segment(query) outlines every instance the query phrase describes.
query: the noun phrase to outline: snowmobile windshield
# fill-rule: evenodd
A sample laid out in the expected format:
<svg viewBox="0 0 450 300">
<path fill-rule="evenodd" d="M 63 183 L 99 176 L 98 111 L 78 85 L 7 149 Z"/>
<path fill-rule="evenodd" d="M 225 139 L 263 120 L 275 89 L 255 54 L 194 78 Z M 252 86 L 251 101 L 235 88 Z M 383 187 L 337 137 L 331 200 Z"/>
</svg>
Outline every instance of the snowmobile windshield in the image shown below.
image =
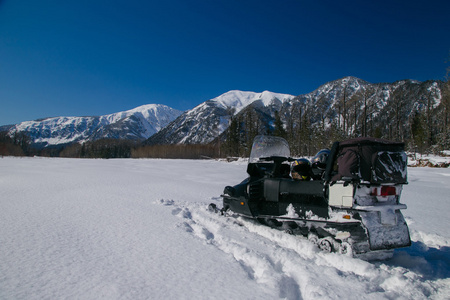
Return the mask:
<svg viewBox="0 0 450 300">
<path fill-rule="evenodd" d="M 249 163 L 254 163 L 259 162 L 260 158 L 265 157 L 277 156 L 280 157 L 286 157 L 286 158 L 290 157 L 290 151 L 289 146 L 286 140 L 280 137 L 267 136 L 259 135 L 261 136 L 256 136 L 253 142 L 252 148 L 248 164 Z"/>
</svg>

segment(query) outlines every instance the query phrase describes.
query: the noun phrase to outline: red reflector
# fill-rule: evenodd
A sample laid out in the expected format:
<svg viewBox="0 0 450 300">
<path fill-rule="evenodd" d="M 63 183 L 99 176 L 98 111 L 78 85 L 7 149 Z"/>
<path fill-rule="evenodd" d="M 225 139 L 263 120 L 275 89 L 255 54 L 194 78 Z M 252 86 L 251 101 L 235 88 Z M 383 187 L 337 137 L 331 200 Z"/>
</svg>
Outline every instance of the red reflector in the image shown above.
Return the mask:
<svg viewBox="0 0 450 300">
<path fill-rule="evenodd" d="M 396 188 L 393 186 L 382 186 L 380 187 L 372 189 L 371 196 L 380 196 L 384 197 L 389 196 L 396 195 Z"/>
<path fill-rule="evenodd" d="M 393 186 L 382 186 L 381 189 L 380 196 L 384 196 L 383 197 L 392 195 L 396 195 L 396 188 Z"/>
</svg>

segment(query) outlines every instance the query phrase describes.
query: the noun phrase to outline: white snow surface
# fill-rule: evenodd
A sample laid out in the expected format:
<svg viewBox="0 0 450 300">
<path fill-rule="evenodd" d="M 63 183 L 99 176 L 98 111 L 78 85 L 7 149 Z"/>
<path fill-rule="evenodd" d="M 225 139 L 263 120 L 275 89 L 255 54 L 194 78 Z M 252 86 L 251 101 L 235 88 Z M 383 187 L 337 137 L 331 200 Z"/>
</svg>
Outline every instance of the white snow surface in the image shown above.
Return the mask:
<svg viewBox="0 0 450 300">
<path fill-rule="evenodd" d="M 409 184 L 403 188 L 402 202 L 409 206 L 403 212 L 409 225 L 412 241 L 412 247 L 395 250 L 393 257 L 382 261 L 366 261 L 334 253 L 324 253 L 308 240 L 260 225 L 250 220 L 236 217 L 224 217 L 206 210 L 211 201 L 221 206 L 220 195 L 225 185 L 234 185 L 246 177 L 246 162 L 141 159 L 97 160 L 51 158 L 21 158 L 3 157 L 0 161 L 0 299 L 450 299 L 450 222 L 449 217 L 450 169 L 422 168 L 409 168 Z"/>
</svg>

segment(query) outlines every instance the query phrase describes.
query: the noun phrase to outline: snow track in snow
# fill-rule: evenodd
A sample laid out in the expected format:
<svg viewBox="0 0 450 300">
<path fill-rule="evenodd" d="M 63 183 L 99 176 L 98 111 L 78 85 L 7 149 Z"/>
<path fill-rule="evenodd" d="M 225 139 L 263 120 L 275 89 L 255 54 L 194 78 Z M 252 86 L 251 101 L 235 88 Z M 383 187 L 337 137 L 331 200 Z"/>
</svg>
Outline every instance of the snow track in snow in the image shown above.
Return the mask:
<svg viewBox="0 0 450 300">
<path fill-rule="evenodd" d="M 277 291 L 280 298 L 291 299 L 360 299 L 362 294 L 367 299 L 423 299 L 427 298 L 444 299 L 444 295 L 448 295 L 449 272 L 444 264 L 448 262 L 448 249 L 434 250 L 427 254 L 427 250 L 420 254 L 422 242 L 413 242 L 412 251 L 418 256 L 412 256 L 404 250 L 397 250 L 393 258 L 385 261 L 370 262 L 334 253 L 323 253 L 315 245 L 304 238 L 287 234 L 283 232 L 260 224 L 252 220 L 234 216 L 226 217 L 208 211 L 204 203 L 180 202 L 172 200 L 160 200 L 159 203 L 170 207 L 173 215 L 180 219 L 176 224 L 178 228 L 233 257 L 247 274 L 250 279 L 255 280 L 265 291 Z M 442 273 L 438 279 L 429 272 Z M 434 262 L 435 259 L 442 262 Z"/>
</svg>

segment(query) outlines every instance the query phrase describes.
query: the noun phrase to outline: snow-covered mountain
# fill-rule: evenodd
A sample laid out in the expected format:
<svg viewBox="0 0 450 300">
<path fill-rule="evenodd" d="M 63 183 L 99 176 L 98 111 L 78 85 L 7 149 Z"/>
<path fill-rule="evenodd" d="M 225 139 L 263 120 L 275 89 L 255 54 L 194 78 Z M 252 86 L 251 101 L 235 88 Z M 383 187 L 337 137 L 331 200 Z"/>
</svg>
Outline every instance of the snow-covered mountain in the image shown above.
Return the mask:
<svg viewBox="0 0 450 300">
<path fill-rule="evenodd" d="M 179 116 L 182 112 L 164 105 L 156 104 L 148 104 L 126 111 L 101 116 L 81 117 L 56 117 L 40 120 L 23 122 L 13 126 L 9 130 L 10 133 L 19 132 L 24 132 L 30 137 L 34 144 L 44 147 L 51 145 L 57 145 L 95 140 L 105 138 L 140 140 L 146 139 L 157 132 Z"/>
<path fill-rule="evenodd" d="M 413 80 L 403 80 L 392 83 L 381 83 L 373 84 L 352 76 L 342 78 L 326 83 L 310 93 L 296 96 L 274 93 L 266 91 L 260 93 L 237 91 L 230 91 L 213 99 L 209 100 L 182 114 L 177 119 L 148 140 L 147 144 L 182 144 L 209 143 L 220 137 L 222 141 L 227 139 L 231 118 L 238 120 L 239 126 L 238 131 L 244 135 L 253 129 L 259 135 L 273 130 L 277 112 L 285 128 L 301 128 L 305 124 L 311 128 L 326 130 L 333 126 L 346 136 L 359 135 L 373 135 L 377 129 L 382 135 L 395 138 L 392 128 L 397 125 L 396 132 L 406 132 L 408 128 L 399 128 L 409 126 L 408 120 L 416 113 L 424 111 L 428 105 L 433 109 L 438 107 L 441 101 L 442 95 L 443 81 L 431 81 L 421 82 Z M 252 129 L 245 127 L 252 123 Z"/>
<path fill-rule="evenodd" d="M 163 105 L 145 105 L 131 110 L 98 117 L 61 117 L 25 122 L 12 126 L 3 126 L 0 131 L 8 130 L 11 135 L 15 132 L 25 132 L 31 139 L 33 143 L 41 146 L 58 145 L 106 138 L 144 140 L 146 144 L 204 144 L 212 142 L 219 138 L 224 142 L 227 138 L 231 120 L 237 121 L 239 134 L 243 136 L 266 133 L 273 130 L 277 113 L 286 129 L 295 130 L 297 135 L 302 134 L 309 136 L 319 131 L 326 136 L 334 132 L 344 136 L 377 135 L 395 139 L 401 136 L 405 139 L 409 138 L 412 120 L 417 115 L 430 115 L 431 110 L 442 111 L 445 105 L 441 105 L 441 101 L 444 97 L 444 83 L 440 81 L 431 81 L 421 82 L 413 80 L 403 80 L 392 83 L 381 83 L 373 84 L 358 78 L 349 76 L 326 83 L 310 93 L 296 96 L 265 91 L 261 93 L 233 90 L 205 102 L 183 113 Z M 308 129 L 309 133 L 299 131 Z"/>
<path fill-rule="evenodd" d="M 442 97 L 443 81 L 431 81 L 421 82 L 414 80 L 402 80 L 391 83 L 381 83 L 373 84 L 358 78 L 349 76 L 324 84 L 314 91 L 304 95 L 300 95 L 292 100 L 292 107 L 284 106 L 282 115 L 286 118 L 290 117 L 289 111 L 302 111 L 307 114 L 312 125 L 324 125 L 325 128 L 330 126 L 333 122 L 340 125 L 348 134 L 359 134 L 365 118 L 366 123 L 370 122 L 373 127 L 384 128 L 395 119 L 404 124 L 411 115 L 424 109 L 429 105 L 431 110 L 439 106 Z"/>
<path fill-rule="evenodd" d="M 266 107 L 272 107 L 270 106 L 280 107 L 283 103 L 291 101 L 294 97 L 293 95 L 283 94 L 266 91 L 260 93 L 245 91 L 232 90 L 217 97 L 201 104 L 196 107 L 181 114 L 178 118 L 148 140 L 148 144 L 185 144 L 208 143 L 214 140 L 228 128 L 231 118 L 239 113 L 244 109 L 251 104 Z"/>
<path fill-rule="evenodd" d="M 235 117 L 238 121 L 238 132 L 241 137 L 241 143 L 245 140 L 246 136 L 254 134 L 263 134 L 274 129 L 276 114 L 278 114 L 285 129 L 295 136 L 298 141 L 309 137 L 311 141 L 318 134 L 322 134 L 322 140 L 330 139 L 330 134 L 335 134 L 334 139 L 344 136 L 359 136 L 363 135 L 380 136 L 390 139 L 401 139 L 406 140 L 411 138 L 411 127 L 417 115 L 425 121 L 427 114 L 443 115 L 445 111 L 445 94 L 445 83 L 438 80 L 433 80 L 422 82 L 414 80 L 402 80 L 392 83 L 379 83 L 373 84 L 358 78 L 349 76 L 324 84 L 312 92 L 297 96 L 274 107 L 258 105 L 257 101 L 242 109 Z M 229 135 L 229 128 L 220 137 L 223 142 Z M 252 124 L 252 128 L 247 127 Z"/>
</svg>

